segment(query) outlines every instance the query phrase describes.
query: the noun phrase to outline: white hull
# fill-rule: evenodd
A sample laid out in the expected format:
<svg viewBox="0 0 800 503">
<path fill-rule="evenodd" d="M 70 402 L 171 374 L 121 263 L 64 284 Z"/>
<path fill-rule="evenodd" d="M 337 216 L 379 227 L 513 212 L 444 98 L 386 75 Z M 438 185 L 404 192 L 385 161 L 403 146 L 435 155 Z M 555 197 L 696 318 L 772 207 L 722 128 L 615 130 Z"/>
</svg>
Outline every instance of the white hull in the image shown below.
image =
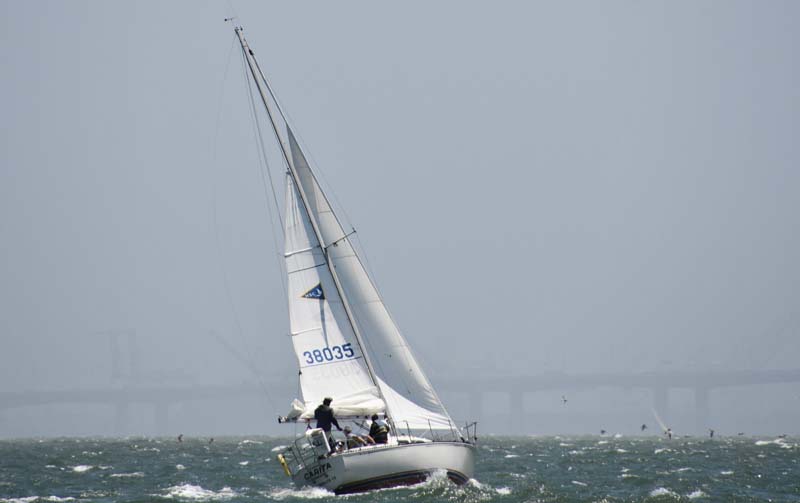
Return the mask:
<svg viewBox="0 0 800 503">
<path fill-rule="evenodd" d="M 474 445 L 455 442 L 414 443 L 412 444 L 365 447 L 331 455 L 292 474 L 292 478 L 297 486 L 319 486 L 340 494 L 366 491 L 374 489 L 414 484 L 424 481 L 435 471 L 445 470 L 449 478 L 457 483 L 464 483 L 474 475 Z"/>
</svg>

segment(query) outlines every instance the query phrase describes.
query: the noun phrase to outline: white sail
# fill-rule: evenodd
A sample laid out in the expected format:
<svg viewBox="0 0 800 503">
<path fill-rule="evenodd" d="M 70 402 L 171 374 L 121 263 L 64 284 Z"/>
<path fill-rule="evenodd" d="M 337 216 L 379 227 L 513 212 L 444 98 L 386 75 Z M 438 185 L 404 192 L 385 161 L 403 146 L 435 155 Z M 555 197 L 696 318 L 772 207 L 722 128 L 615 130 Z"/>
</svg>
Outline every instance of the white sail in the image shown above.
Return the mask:
<svg viewBox="0 0 800 503">
<path fill-rule="evenodd" d="M 289 417 L 313 418 L 313 410 L 326 397 L 332 397 L 334 409 L 339 416 L 362 416 L 384 411 L 385 406 L 365 367 L 364 359 L 346 315 L 321 249 L 291 177 L 287 176 L 285 225 L 286 229 L 285 256 L 288 280 L 290 331 L 300 370 L 300 382 L 304 403 L 295 402 Z"/>
<path fill-rule="evenodd" d="M 424 430 L 450 430 L 455 426 L 390 315 L 377 290 L 367 274 L 347 235 L 335 216 L 291 130 L 287 127 L 291 159 L 298 183 L 301 187 L 310 213 L 315 222 L 352 314 L 352 323 L 356 324 L 366 351 L 369 355 L 387 409 L 397 428 L 415 431 Z M 351 333 L 343 326 L 349 322 L 343 308 L 333 314 L 337 319 L 339 333 Z M 324 264 L 324 257 L 321 253 L 314 264 Z M 309 259 L 307 266 L 313 265 Z"/>
</svg>

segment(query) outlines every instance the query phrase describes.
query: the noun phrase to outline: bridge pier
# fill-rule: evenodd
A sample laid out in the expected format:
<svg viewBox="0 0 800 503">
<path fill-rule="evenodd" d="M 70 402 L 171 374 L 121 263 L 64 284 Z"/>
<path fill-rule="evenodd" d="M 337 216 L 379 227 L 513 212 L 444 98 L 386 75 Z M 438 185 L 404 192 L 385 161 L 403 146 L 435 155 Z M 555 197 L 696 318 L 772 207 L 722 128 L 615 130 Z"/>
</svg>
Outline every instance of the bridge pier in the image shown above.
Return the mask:
<svg viewBox="0 0 800 503">
<path fill-rule="evenodd" d="M 696 434 L 701 435 L 705 434 L 709 426 L 709 387 L 694 387 L 695 409 L 695 422 Z"/>
</svg>

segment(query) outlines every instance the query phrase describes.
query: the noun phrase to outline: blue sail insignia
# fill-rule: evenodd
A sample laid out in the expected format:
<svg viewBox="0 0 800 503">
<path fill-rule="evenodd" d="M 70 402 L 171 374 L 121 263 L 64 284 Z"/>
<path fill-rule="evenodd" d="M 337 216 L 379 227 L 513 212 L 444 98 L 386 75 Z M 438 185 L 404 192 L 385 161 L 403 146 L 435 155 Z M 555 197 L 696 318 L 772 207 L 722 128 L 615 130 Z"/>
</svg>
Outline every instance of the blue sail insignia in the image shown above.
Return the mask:
<svg viewBox="0 0 800 503">
<path fill-rule="evenodd" d="M 320 283 L 301 296 L 304 298 L 313 299 L 324 299 L 325 297 Z"/>
</svg>

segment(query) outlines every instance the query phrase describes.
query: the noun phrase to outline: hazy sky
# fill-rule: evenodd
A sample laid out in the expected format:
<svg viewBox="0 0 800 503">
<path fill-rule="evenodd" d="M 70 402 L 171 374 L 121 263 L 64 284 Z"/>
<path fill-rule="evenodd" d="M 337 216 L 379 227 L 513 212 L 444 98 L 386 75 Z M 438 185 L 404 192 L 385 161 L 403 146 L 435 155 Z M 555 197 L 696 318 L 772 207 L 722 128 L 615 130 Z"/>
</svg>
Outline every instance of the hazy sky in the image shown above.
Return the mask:
<svg viewBox="0 0 800 503">
<path fill-rule="evenodd" d="M 432 376 L 463 373 L 508 374 L 615 372 L 702 368 L 751 369 L 800 367 L 800 232 L 800 67 L 800 2 L 402 2 L 236 2 L 232 3 L 249 40 L 310 153 L 354 227 L 392 314 Z M 271 205 L 261 183 L 240 58 L 231 26 L 221 20 L 233 13 L 227 2 L 0 1 L 0 391 L 107 386 L 111 378 L 112 334 L 135 329 L 142 379 L 162 383 L 230 383 L 256 379 L 234 350 L 265 376 L 295 373 L 268 209 Z M 786 406 L 780 392 L 764 387 L 753 392 L 775 398 L 761 407 Z M 800 392 L 793 392 L 792 419 L 800 418 Z M 290 397 L 279 396 L 275 406 L 283 413 Z"/>
</svg>

